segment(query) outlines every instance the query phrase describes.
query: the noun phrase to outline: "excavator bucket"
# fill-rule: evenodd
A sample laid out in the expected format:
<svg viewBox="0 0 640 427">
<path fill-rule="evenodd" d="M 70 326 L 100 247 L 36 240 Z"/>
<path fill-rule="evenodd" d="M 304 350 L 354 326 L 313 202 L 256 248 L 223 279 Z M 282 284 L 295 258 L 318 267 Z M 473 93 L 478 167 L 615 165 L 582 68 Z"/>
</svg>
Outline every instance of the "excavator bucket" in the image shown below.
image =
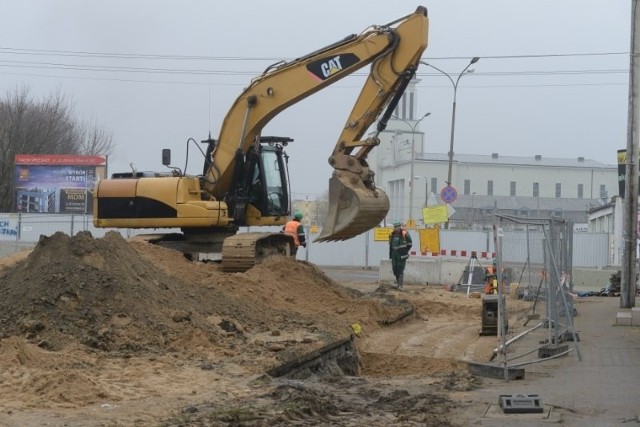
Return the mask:
<svg viewBox="0 0 640 427">
<path fill-rule="evenodd" d="M 329 180 L 329 202 L 326 222 L 320 234 L 314 241 L 317 242 L 347 240 L 373 228 L 381 222 L 388 212 L 390 205 L 389 200 L 385 192 L 380 189 L 372 190 L 368 188 L 359 180 L 354 185 L 348 177 L 334 177 Z"/>
</svg>

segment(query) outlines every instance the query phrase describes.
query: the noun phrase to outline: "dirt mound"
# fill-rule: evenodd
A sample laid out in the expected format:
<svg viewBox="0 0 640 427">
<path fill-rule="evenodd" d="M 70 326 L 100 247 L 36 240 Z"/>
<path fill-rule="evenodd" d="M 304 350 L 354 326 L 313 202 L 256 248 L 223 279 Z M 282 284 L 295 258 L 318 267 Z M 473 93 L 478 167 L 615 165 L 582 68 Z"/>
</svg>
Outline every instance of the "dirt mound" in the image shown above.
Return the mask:
<svg viewBox="0 0 640 427">
<path fill-rule="evenodd" d="M 224 273 L 216 263 L 192 262 L 176 252 L 141 240 L 128 241 L 115 231 L 98 240 L 85 231 L 72 237 L 59 233 L 41 239 L 33 251 L 0 261 L 0 364 L 6 368 L 0 374 L 2 390 L 0 425 L 42 425 L 59 415 L 62 425 L 140 425 L 233 424 L 248 416 L 247 425 L 320 425 L 331 419 L 351 425 L 451 425 L 446 418 L 455 405 L 440 393 L 472 387 L 472 379 L 451 374 L 463 369 L 457 359 L 478 340 L 473 320 L 458 320 L 470 312 L 477 318 L 479 300 L 459 299 L 446 292 L 411 286 L 403 293 L 381 284 L 374 292 L 363 293 L 335 282 L 315 265 L 284 257 L 273 257 L 243 273 Z M 343 373 L 345 363 L 360 362 L 352 368 L 365 376 L 343 376 L 340 371 L 302 365 L 301 376 L 270 378 L 263 373 L 276 372 L 328 350 Z M 346 342 L 357 347 L 332 347 Z M 350 340 L 355 331 L 362 331 L 358 339 Z M 440 375 L 435 381 L 424 375 Z M 458 339 L 461 331 L 470 331 Z"/>
<path fill-rule="evenodd" d="M 359 295 L 336 284 L 314 265 L 280 257 L 269 259 L 245 273 L 226 274 L 213 266 L 189 261 L 175 252 L 140 242 L 131 245 L 119 233 L 111 232 L 101 239 L 94 239 L 89 232 L 82 232 L 72 237 L 60 232 L 41 239 L 30 255 L 2 272 L 0 290 L 4 297 L 0 302 L 0 337 L 25 336 L 32 342 L 45 349 L 57 351 L 78 342 L 92 349 L 118 355 L 172 352 L 194 348 L 196 343 L 208 352 L 240 355 L 244 357 L 256 356 L 269 349 L 280 361 L 350 335 L 352 324 L 358 323 L 372 329 L 386 318 L 396 316 L 400 308 L 374 301 L 355 302 Z"/>
</svg>

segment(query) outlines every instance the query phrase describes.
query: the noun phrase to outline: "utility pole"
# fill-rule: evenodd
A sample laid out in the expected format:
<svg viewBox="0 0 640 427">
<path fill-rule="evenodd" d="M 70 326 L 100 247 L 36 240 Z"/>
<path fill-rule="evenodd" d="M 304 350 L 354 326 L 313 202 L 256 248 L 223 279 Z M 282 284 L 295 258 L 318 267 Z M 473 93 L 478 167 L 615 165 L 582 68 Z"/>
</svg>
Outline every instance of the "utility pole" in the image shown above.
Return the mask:
<svg viewBox="0 0 640 427">
<path fill-rule="evenodd" d="M 631 37 L 629 91 L 626 166 L 625 195 L 623 203 L 624 208 L 623 221 L 623 247 L 621 277 L 620 308 L 630 308 L 635 306 L 635 297 L 637 290 L 637 270 L 636 261 L 638 236 L 637 238 L 638 188 L 638 163 L 639 159 L 638 152 L 639 145 L 638 124 L 638 102 L 640 86 L 640 63 L 637 58 L 640 53 L 640 11 L 638 7 L 638 0 L 631 0 Z"/>
</svg>

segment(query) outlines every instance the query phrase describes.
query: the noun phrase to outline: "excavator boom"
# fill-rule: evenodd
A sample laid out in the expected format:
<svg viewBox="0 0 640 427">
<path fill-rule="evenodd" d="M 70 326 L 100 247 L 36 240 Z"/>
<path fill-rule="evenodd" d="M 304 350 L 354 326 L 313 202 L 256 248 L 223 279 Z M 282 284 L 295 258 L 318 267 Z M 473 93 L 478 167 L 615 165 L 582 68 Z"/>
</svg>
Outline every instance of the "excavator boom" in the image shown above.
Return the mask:
<svg viewBox="0 0 640 427">
<path fill-rule="evenodd" d="M 329 211 L 322 231 L 316 241 L 346 240 L 367 231 L 380 223 L 389 210 L 389 200 L 385 193 L 375 186 L 374 176 L 366 162 L 367 155 L 379 142 L 377 136 L 362 142 L 361 137 L 379 117 L 384 109 L 393 110 L 418 66 L 421 56 L 427 45 L 428 20 L 426 7 L 418 7 L 414 13 L 386 25 L 371 27 L 360 34 L 352 36 L 289 63 L 283 63 L 269 69 L 252 83 L 235 102 L 224 121 L 218 148 L 213 157 L 212 164 L 208 171 L 210 186 L 209 191 L 214 195 L 226 187 L 233 174 L 232 159 L 236 149 L 247 150 L 266 123 L 282 110 L 306 97 L 370 64 L 372 68 L 329 160 L 335 171 L 329 183 Z"/>
</svg>

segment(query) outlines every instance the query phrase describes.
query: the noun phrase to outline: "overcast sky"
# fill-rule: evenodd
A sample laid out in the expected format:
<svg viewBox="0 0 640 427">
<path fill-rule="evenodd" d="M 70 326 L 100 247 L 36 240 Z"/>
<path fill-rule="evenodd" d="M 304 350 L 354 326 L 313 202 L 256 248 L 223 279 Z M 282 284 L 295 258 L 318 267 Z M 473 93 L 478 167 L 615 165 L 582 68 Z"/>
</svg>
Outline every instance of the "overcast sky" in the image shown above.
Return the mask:
<svg viewBox="0 0 640 427">
<path fill-rule="evenodd" d="M 128 170 L 131 162 L 139 170 L 161 170 L 161 148 L 172 148 L 174 164 L 184 165 L 187 139 L 205 140 L 209 132 L 216 138 L 227 110 L 249 81 L 272 63 L 301 56 L 376 24 L 384 24 L 413 12 L 420 3 L 428 8 L 430 22 L 429 45 L 422 58 L 455 77 L 475 55 L 481 57 L 472 74 L 462 77 L 457 91 L 455 153 L 558 157 L 584 157 L 615 165 L 617 149 L 626 147 L 631 0 L 440 0 L 418 3 L 401 0 L 326 0 L 320 3 L 297 0 L 214 1 L 116 0 L 97 2 L 82 0 L 3 0 L 0 33 L 0 91 L 2 95 L 26 85 L 37 99 L 59 90 L 74 104 L 78 118 L 95 121 L 114 135 L 115 151 L 109 160 L 109 172 Z M 262 134 L 294 137 L 295 142 L 288 148 L 294 198 L 314 198 L 325 192 L 332 169 L 326 162 L 364 80 L 362 73 L 341 81 L 289 108 L 269 123 Z M 424 65 L 419 70 L 419 114 L 433 113 L 421 122 L 426 152 L 447 153 L 449 144 L 453 90 L 450 80 Z M 188 172 L 200 172 L 202 160 L 191 147 Z"/>
</svg>

